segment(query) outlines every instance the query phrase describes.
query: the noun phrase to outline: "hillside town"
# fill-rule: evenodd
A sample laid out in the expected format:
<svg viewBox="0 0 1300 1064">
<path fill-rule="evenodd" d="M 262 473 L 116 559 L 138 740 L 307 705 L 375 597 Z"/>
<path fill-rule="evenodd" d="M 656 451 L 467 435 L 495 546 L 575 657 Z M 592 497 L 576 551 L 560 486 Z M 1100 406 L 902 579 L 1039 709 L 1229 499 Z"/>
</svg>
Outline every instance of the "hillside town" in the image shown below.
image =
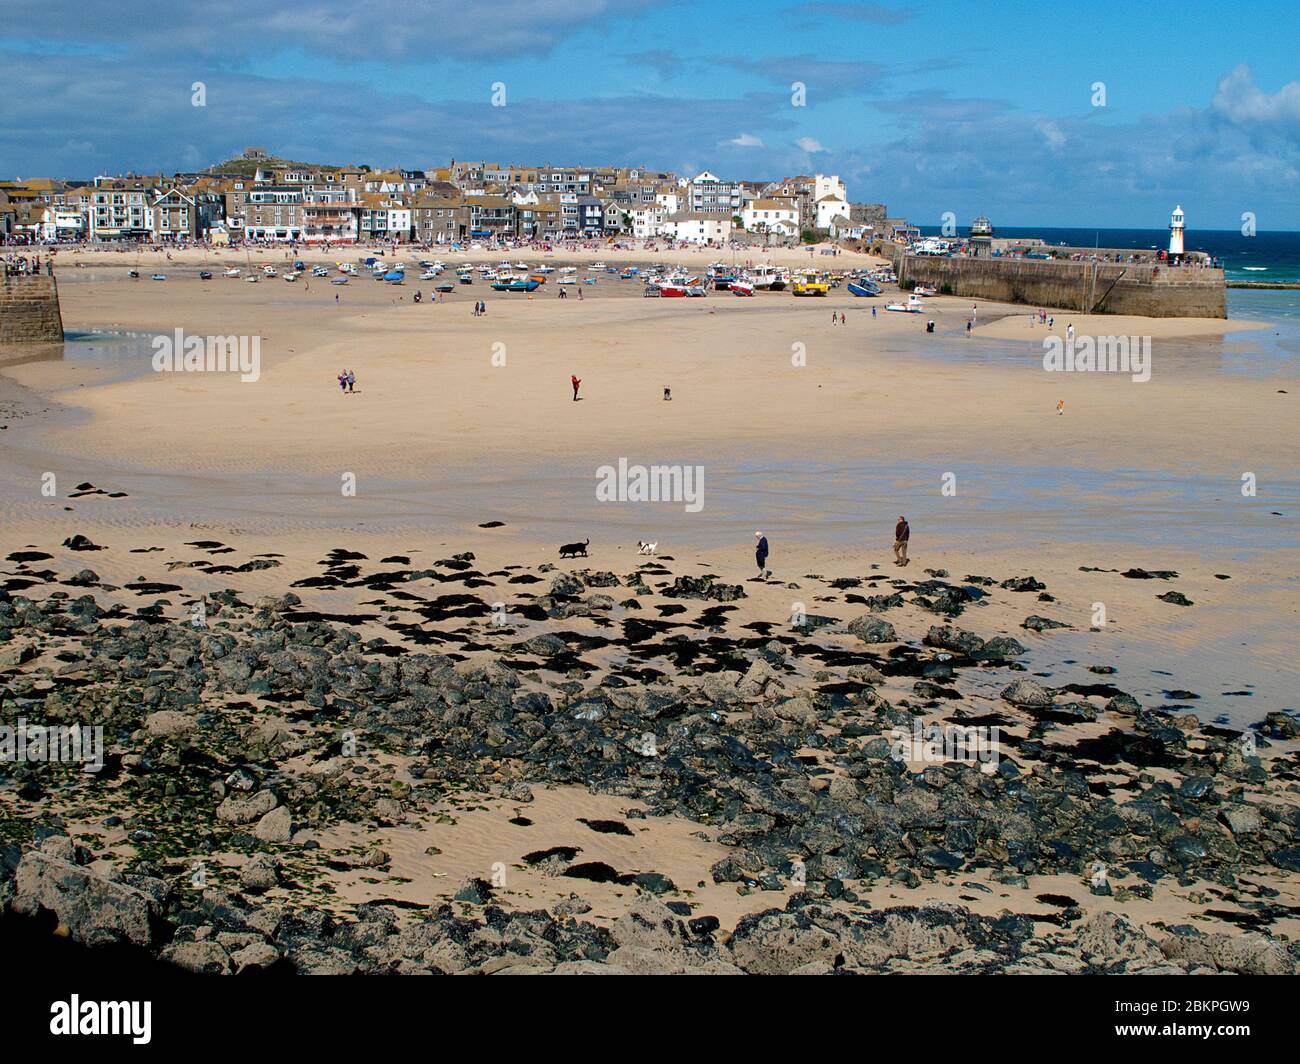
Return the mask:
<svg viewBox="0 0 1300 1064">
<path fill-rule="evenodd" d="M 241 157 L 197 173 L 100 175 L 88 180 L 33 178 L 0 181 L 0 240 L 7 244 L 98 243 L 317 245 L 369 243 L 451 245 L 474 241 L 505 243 L 585 241 L 624 238 L 713 246 L 737 242 L 769 247 L 832 240 L 872 241 L 915 238 L 917 231 L 902 218 L 889 218 L 883 203 L 851 203 L 844 182 L 834 175 L 796 175 L 773 181 L 727 180 L 706 170 L 692 176 L 632 167 L 535 167 L 459 161 L 428 169 L 306 165 L 275 158 L 259 148 L 248 148 Z"/>
</svg>

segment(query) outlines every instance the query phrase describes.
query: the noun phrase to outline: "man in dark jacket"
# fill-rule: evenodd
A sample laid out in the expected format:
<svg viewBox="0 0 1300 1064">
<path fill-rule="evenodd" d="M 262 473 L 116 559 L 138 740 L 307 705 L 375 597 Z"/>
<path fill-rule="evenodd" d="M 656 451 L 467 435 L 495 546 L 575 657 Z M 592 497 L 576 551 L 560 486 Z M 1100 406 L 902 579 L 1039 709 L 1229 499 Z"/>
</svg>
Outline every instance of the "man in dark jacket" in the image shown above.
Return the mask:
<svg viewBox="0 0 1300 1064">
<path fill-rule="evenodd" d="M 910 527 L 905 517 L 900 515 L 895 531 L 894 553 L 896 563 L 905 567 L 908 563 L 907 550 L 910 537 Z"/>
<path fill-rule="evenodd" d="M 755 556 L 758 568 L 758 579 L 770 577 L 771 573 L 765 567 L 769 551 L 768 541 L 761 531 L 756 531 L 754 535 L 757 539 L 756 552 Z"/>
</svg>

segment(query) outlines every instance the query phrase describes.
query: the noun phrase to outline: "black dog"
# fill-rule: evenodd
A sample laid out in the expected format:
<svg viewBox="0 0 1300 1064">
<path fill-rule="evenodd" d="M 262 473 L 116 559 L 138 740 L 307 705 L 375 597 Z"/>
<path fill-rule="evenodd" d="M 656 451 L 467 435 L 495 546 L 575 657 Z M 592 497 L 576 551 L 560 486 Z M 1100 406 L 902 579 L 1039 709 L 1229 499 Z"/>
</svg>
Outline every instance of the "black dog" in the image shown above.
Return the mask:
<svg viewBox="0 0 1300 1064">
<path fill-rule="evenodd" d="M 580 555 L 584 557 L 588 556 L 587 548 L 590 542 L 588 538 L 585 542 L 565 544 L 559 549 L 559 553 L 562 558 L 567 557 L 575 557 Z"/>
</svg>

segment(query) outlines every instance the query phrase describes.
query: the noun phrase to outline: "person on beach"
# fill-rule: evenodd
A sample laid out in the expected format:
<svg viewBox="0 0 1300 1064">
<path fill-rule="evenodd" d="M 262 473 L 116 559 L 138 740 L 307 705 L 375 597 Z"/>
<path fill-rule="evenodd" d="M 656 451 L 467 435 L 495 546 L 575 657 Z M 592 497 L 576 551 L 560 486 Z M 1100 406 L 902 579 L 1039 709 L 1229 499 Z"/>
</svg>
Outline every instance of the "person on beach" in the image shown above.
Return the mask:
<svg viewBox="0 0 1300 1064">
<path fill-rule="evenodd" d="M 347 389 L 346 378 L 346 370 L 337 375 L 337 379 L 339 383 L 341 392 L 345 394 Z"/>
<path fill-rule="evenodd" d="M 766 569 L 766 563 L 769 553 L 769 546 L 767 538 L 761 531 L 753 533 L 757 540 L 755 554 L 758 570 L 757 579 L 764 579 L 771 576 L 770 570 Z"/>
<path fill-rule="evenodd" d="M 872 317 L 873 319 L 877 317 L 877 309 L 873 304 L 872 311 Z"/>
<path fill-rule="evenodd" d="M 1067 340 L 1072 343 L 1074 339 L 1075 334 L 1075 330 L 1072 323 L 1067 326 Z"/>
<path fill-rule="evenodd" d="M 1058 400 L 1057 409 L 1058 416 L 1063 415 L 1065 404 L 1063 399 Z"/>
<path fill-rule="evenodd" d="M 665 387 L 663 390 L 663 397 L 664 401 L 671 401 L 672 397 L 670 387 Z"/>
<path fill-rule="evenodd" d="M 349 394 L 354 393 L 355 377 L 355 373 L 349 369 L 346 376 L 347 390 Z"/>
<path fill-rule="evenodd" d="M 578 396 L 581 380 L 575 376 L 577 375 L 571 375 L 571 383 L 573 391 L 573 401 L 578 401 L 579 395 Z"/>
<path fill-rule="evenodd" d="M 968 337 L 972 334 L 973 324 L 973 320 L 969 320 L 966 324 L 966 330 Z"/>
<path fill-rule="evenodd" d="M 907 554 L 910 535 L 910 527 L 905 517 L 900 514 L 895 531 L 895 540 L 893 550 L 896 564 L 903 566 L 909 564 Z"/>
</svg>

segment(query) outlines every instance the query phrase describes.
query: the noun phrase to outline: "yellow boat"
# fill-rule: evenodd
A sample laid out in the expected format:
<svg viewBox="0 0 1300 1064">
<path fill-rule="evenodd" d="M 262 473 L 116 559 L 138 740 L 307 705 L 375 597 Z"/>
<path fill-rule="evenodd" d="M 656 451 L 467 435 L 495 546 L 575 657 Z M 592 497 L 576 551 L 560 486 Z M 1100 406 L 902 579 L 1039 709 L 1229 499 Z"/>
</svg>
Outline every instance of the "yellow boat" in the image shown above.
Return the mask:
<svg viewBox="0 0 1300 1064">
<path fill-rule="evenodd" d="M 819 279 L 815 274 L 802 274 L 798 278 L 791 287 L 794 296 L 827 296 L 830 285 L 824 280 Z"/>
</svg>

